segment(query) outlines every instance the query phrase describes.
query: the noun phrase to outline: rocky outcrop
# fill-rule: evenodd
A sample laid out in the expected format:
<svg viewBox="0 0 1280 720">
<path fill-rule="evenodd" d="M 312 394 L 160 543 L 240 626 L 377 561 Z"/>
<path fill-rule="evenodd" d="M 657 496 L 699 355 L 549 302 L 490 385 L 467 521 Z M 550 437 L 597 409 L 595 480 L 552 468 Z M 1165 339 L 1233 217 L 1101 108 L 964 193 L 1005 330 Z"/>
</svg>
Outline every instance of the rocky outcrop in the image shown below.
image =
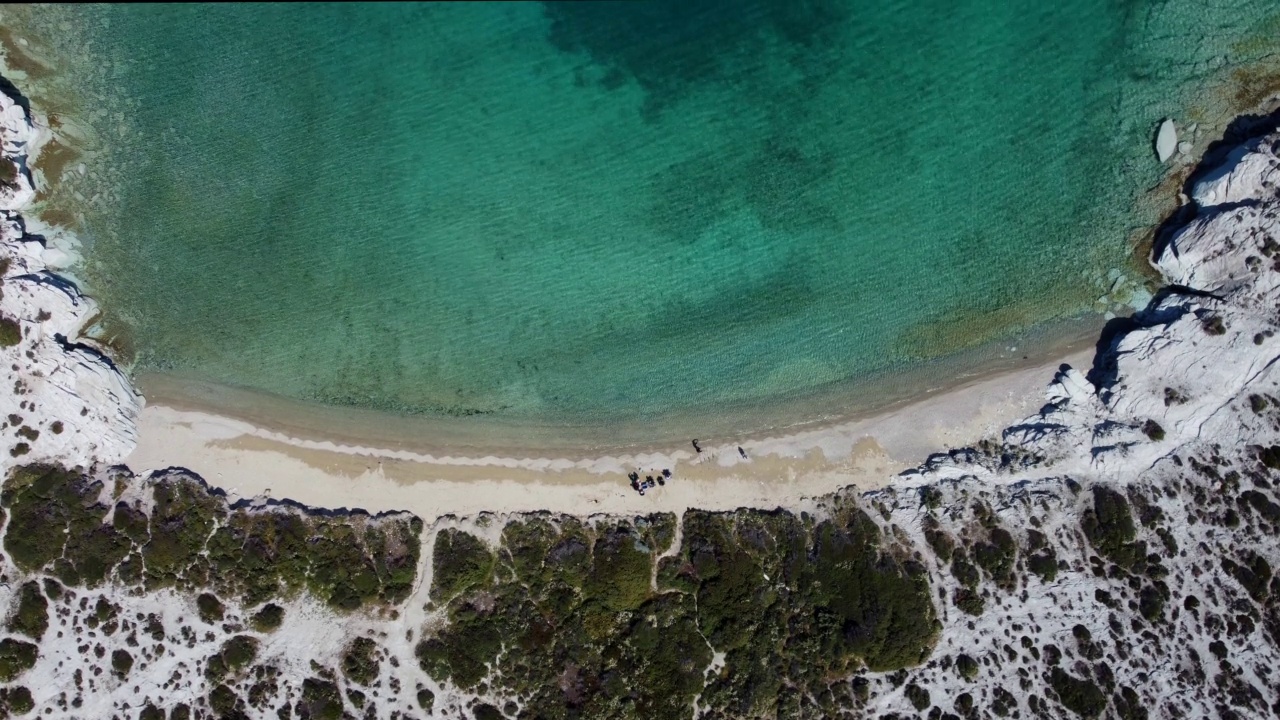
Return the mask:
<svg viewBox="0 0 1280 720">
<path fill-rule="evenodd" d="M 12 179 L 0 186 L 0 321 L 0 365 L 6 375 L 0 397 L 0 471 L 20 462 L 51 461 L 74 466 L 119 462 L 136 444 L 136 419 L 141 400 L 126 376 L 80 332 L 98 313 L 95 303 L 80 292 L 74 282 L 50 271 L 46 264 L 44 238 L 28 233 L 21 212 L 29 208 L 36 195 L 29 168 L 47 133 L 19 99 L 0 94 L 0 137 L 3 143 L 3 159 Z"/>
</svg>

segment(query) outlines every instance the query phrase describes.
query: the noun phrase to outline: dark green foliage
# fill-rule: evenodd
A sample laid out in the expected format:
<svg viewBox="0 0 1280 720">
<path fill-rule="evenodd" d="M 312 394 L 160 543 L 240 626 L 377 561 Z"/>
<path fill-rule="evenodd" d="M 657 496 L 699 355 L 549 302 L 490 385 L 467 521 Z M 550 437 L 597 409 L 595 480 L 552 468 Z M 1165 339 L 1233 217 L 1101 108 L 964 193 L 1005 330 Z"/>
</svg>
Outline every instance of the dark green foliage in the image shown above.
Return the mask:
<svg viewBox="0 0 1280 720">
<path fill-rule="evenodd" d="M 4 540 L 5 548 L 18 566 L 28 572 L 43 572 L 58 559 L 54 572 L 66 583 L 93 586 L 102 582 L 113 567 L 128 551 L 129 541 L 109 525 L 101 523 L 109 508 L 97 501 L 102 488 L 101 483 L 52 466 L 30 466 L 13 470 L 0 498 L 11 512 L 11 524 Z"/>
<path fill-rule="evenodd" d="M 1162 441 L 1165 437 L 1165 432 L 1161 425 L 1151 419 L 1147 419 L 1142 426 L 1142 431 L 1151 441 Z"/>
<path fill-rule="evenodd" d="M 955 541 L 940 525 L 936 518 L 931 514 L 924 517 L 923 524 L 924 536 L 937 558 L 944 563 L 950 561 L 955 547 Z"/>
<path fill-rule="evenodd" d="M 42 638 L 48 626 L 48 602 L 41 591 L 39 582 L 33 580 L 24 584 L 19 591 L 19 601 L 17 607 L 10 618 L 8 627 L 10 632 L 20 633 L 38 641 Z"/>
<path fill-rule="evenodd" d="M 1049 675 L 1049 682 L 1063 706 L 1082 717 L 1098 717 L 1106 707 L 1107 698 L 1092 680 L 1076 678 L 1059 667 L 1053 667 Z"/>
<path fill-rule="evenodd" d="M 209 694 L 209 706 L 219 718 L 238 717 L 239 707 L 244 703 L 229 686 L 224 684 L 216 686 Z"/>
<path fill-rule="evenodd" d="M 146 585 L 151 588 L 173 585 L 186 578 L 198 583 L 203 582 L 205 560 L 202 555 L 206 542 L 216 523 L 226 516 L 225 503 L 211 494 L 200 484 L 187 479 L 156 483 L 153 487 L 154 507 L 151 514 L 149 540 L 141 549 L 146 571 Z"/>
<path fill-rule="evenodd" d="M 912 705 L 918 711 L 923 711 L 930 706 L 930 693 L 924 688 L 914 683 L 910 683 L 906 687 L 904 692 L 905 696 Z"/>
<path fill-rule="evenodd" d="M 416 697 L 419 707 L 429 714 L 433 711 L 434 701 L 435 697 L 433 692 L 425 687 L 417 691 Z"/>
<path fill-rule="evenodd" d="M 965 679 L 970 681 L 977 677 L 979 666 L 977 662 L 970 655 L 961 654 L 956 659 L 955 667 L 958 673 Z"/>
<path fill-rule="evenodd" d="M 132 656 L 128 651 L 121 649 L 117 649 L 112 652 L 111 659 L 112 668 L 116 675 L 120 677 L 124 677 L 128 675 L 134 664 L 134 660 Z"/>
<path fill-rule="evenodd" d="M 504 716 L 500 710 L 492 705 L 485 703 L 479 703 L 472 708 L 472 713 L 475 720 L 504 720 Z"/>
<path fill-rule="evenodd" d="M 268 603 L 252 616 L 250 623 L 253 628 L 259 632 L 265 633 L 274 631 L 281 625 L 284 615 L 284 608 L 279 605 L 272 603 Z"/>
<path fill-rule="evenodd" d="M 1141 615 L 1150 622 L 1155 622 L 1162 617 L 1165 602 L 1166 598 L 1156 587 L 1149 585 L 1143 587 L 1140 593 L 1139 600 L 1139 610 Z"/>
<path fill-rule="evenodd" d="M 6 638 L 0 641 L 0 682 L 9 682 L 16 678 L 24 672 L 34 666 L 39 654 L 38 645 L 13 638 Z"/>
<path fill-rule="evenodd" d="M 151 484 L 155 507 L 149 515 L 127 502 L 118 502 L 112 509 L 100 502 L 102 483 L 50 465 L 15 468 L 0 498 L 12 515 L 12 530 L 5 535 L 5 547 L 21 569 L 30 572 L 51 572 L 66 584 L 92 587 L 112 577 L 125 584 L 143 583 L 148 589 L 167 586 L 237 595 L 251 606 L 306 589 L 338 609 L 354 609 L 368 602 L 398 603 L 406 598 L 414 583 L 420 548 L 421 521 L 408 515 L 374 520 L 363 515 L 330 517 L 289 510 L 228 509 L 225 499 L 197 480 L 181 475 L 162 477 Z M 202 614 L 210 624 L 222 618 L 215 612 Z"/>
<path fill-rule="evenodd" d="M 1204 332 L 1210 335 L 1223 335 L 1226 331 L 1225 325 L 1221 317 L 1215 314 L 1206 314 L 1201 320 L 1201 325 Z"/>
<path fill-rule="evenodd" d="M 380 664 L 377 656 L 378 644 L 368 637 L 358 637 L 350 644 L 342 658 L 342 670 L 347 679 L 360 685 L 369 686 L 377 679 L 380 673 Z"/>
<path fill-rule="evenodd" d="M 0 689 L 0 708 L 12 715 L 25 715 L 34 709 L 34 701 L 30 690 L 23 685 Z M 1 711 L 0 716 L 5 714 Z"/>
<path fill-rule="evenodd" d="M 16 345 L 21 341 L 23 337 L 21 327 L 17 321 L 12 318 L 5 316 L 0 316 L 0 347 L 12 347 Z"/>
<path fill-rule="evenodd" d="M 958 549 L 952 554 L 951 572 L 958 582 L 967 587 L 971 588 L 976 587 L 981 578 L 977 568 L 968 561 L 968 557 L 963 549 Z"/>
<path fill-rule="evenodd" d="M 1015 582 L 1013 571 L 1018 547 L 1011 534 L 1002 528 L 994 527 L 989 530 L 989 541 L 975 544 L 973 549 L 974 561 L 990 575 L 997 585 L 1006 588 Z"/>
<path fill-rule="evenodd" d="M 148 703 L 139 713 L 138 720 L 165 720 L 165 714 L 161 709 L 152 704 Z"/>
<path fill-rule="evenodd" d="M 225 612 L 225 608 L 223 604 L 215 595 L 206 592 L 200 594 L 197 598 L 197 607 L 199 615 L 202 621 L 208 624 L 215 624 L 223 620 Z"/>
<path fill-rule="evenodd" d="M 1245 564 L 1239 564 L 1228 558 L 1223 558 L 1221 562 L 1224 569 L 1235 578 L 1254 600 L 1260 603 L 1267 599 L 1268 587 L 1272 579 L 1272 571 L 1270 565 L 1262 556 L 1249 552 L 1243 559 Z"/>
<path fill-rule="evenodd" d="M 1056 554 L 1051 548 L 1046 550 L 1032 555 L 1028 558 L 1028 569 L 1033 573 L 1039 576 L 1044 583 L 1051 583 L 1055 580 L 1058 569 Z"/>
<path fill-rule="evenodd" d="M 1081 523 L 1085 535 L 1099 554 L 1123 568 L 1140 571 L 1136 566 L 1145 561 L 1146 547 L 1144 542 L 1134 541 L 1136 530 L 1127 500 L 1119 492 L 1097 484 L 1093 489 L 1094 502 L 1093 507 L 1085 511 Z"/>
<path fill-rule="evenodd" d="M 974 590 L 967 588 L 957 588 L 953 596 L 953 602 L 957 608 L 970 615 L 979 616 L 984 612 L 985 607 L 985 603 L 981 596 Z"/>
<path fill-rule="evenodd" d="M 134 508 L 123 502 L 118 502 L 115 507 L 113 514 L 113 524 L 115 528 L 129 538 L 133 542 L 141 546 L 145 544 L 149 538 L 149 517 L 141 511 Z"/>
<path fill-rule="evenodd" d="M 919 663 L 931 648 L 937 627 L 924 569 L 885 546 L 879 527 L 861 511 L 850 507 L 819 525 L 786 512 L 684 513 L 681 549 L 655 569 L 655 555 L 670 544 L 675 531 L 664 515 L 588 526 L 573 518 L 540 514 L 507 523 L 496 556 L 478 543 L 462 539 L 463 551 L 434 558 L 447 569 L 442 586 L 433 581 L 433 596 L 446 603 L 450 623 L 421 641 L 415 651 L 423 671 L 469 690 L 487 680 L 491 691 L 518 698 L 524 709 L 537 717 L 647 718 L 687 716 L 700 692 L 700 706 L 726 717 L 793 714 L 802 698 L 818 698 L 833 710 L 837 691 L 852 703 L 847 677 L 857 668 L 888 669 Z M 707 679 L 713 648 L 725 653 L 725 670 Z M 461 533 L 451 535 L 435 548 L 457 549 Z"/>
<path fill-rule="evenodd" d="M 1248 490 L 1241 493 L 1237 500 L 1238 506 L 1251 508 L 1269 522 L 1274 523 L 1280 522 L 1280 504 L 1276 503 L 1265 494 L 1256 490 Z"/>
<path fill-rule="evenodd" d="M 936 486 L 925 486 L 920 489 L 920 497 L 922 505 L 931 510 L 937 509 L 940 505 L 942 498 L 942 493 Z"/>
<path fill-rule="evenodd" d="M 492 571 L 494 560 L 493 555 L 483 541 L 475 536 L 460 530 L 444 529 L 437 534 L 433 555 L 433 569 L 431 595 L 436 601 L 445 601 L 474 585 L 481 585 L 487 582 Z"/>
<path fill-rule="evenodd" d="M 1135 691 L 1127 686 L 1122 686 L 1112 699 L 1116 709 L 1116 713 L 1121 720 L 1147 720 L 1149 716 L 1148 711 Z"/>
<path fill-rule="evenodd" d="M 257 656 L 258 642 L 255 638 L 245 635 L 238 635 L 230 638 L 225 641 L 216 655 L 210 657 L 206 670 L 206 675 L 215 682 L 228 675 L 236 675 L 249 666 Z"/>
<path fill-rule="evenodd" d="M 1265 448 L 1259 448 L 1257 454 L 1259 461 L 1266 467 L 1273 470 L 1280 469 L 1280 445 L 1272 445 Z"/>
<path fill-rule="evenodd" d="M 148 588 L 176 585 L 189 590 L 211 585 L 215 591 L 239 594 L 250 605 L 304 589 L 325 599 L 336 608 L 353 609 L 367 602 L 398 602 L 407 597 L 415 579 L 421 522 L 415 518 L 391 518 L 374 522 L 363 516 L 330 518 L 291 511 L 228 510 L 224 499 L 196 480 L 183 476 L 165 477 L 153 484 L 154 508 L 150 516 L 125 502 L 115 504 L 108 524 L 103 524 L 109 508 L 101 503 L 102 484 L 76 473 L 49 466 L 32 466 L 15 469 L 0 498 L 11 511 L 13 528 L 5 537 L 5 547 L 22 570 L 52 572 L 66 584 L 95 586 L 115 574 L 119 581 L 130 584 L 143 581 Z M 210 607 L 202 607 L 202 616 L 209 623 L 220 621 L 222 615 Z"/>
<path fill-rule="evenodd" d="M 299 704 L 306 714 L 302 716 L 317 720 L 338 720 L 342 715 L 344 707 L 337 685 L 331 682 L 318 678 L 307 678 L 303 683 L 302 698 Z"/>
<path fill-rule="evenodd" d="M 598 600 L 607 609 L 615 611 L 630 610 L 639 606 L 650 594 L 650 576 L 652 569 L 651 550 L 643 545 L 640 539 L 628 531 L 618 530 L 603 534 L 594 544 L 592 568 L 583 585 L 583 593 Z"/>
</svg>

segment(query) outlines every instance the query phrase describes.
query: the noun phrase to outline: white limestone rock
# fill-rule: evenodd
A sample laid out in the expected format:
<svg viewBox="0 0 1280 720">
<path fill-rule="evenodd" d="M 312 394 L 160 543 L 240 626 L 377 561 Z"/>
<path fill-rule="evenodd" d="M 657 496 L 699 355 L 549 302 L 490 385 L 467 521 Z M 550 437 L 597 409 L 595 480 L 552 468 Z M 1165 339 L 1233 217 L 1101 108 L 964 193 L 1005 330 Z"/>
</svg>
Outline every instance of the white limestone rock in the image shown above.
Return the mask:
<svg viewBox="0 0 1280 720">
<path fill-rule="evenodd" d="M 54 461 L 73 466 L 120 462 L 136 444 L 136 417 L 142 402 L 126 376 L 80 332 L 97 312 L 96 305 L 71 282 L 47 269 L 45 243 L 26 232 L 21 212 L 35 196 L 28 167 L 31 155 L 42 144 L 42 132 L 15 100 L 0 93 L 0 143 L 5 158 L 15 163 L 19 171 L 13 188 L 0 189 L 0 256 L 7 260 L 0 300 L 0 316 L 17 321 L 22 339 L 12 347 L 0 348 L 0 366 L 6 374 L 0 398 L 0 472 L 18 463 Z"/>
<path fill-rule="evenodd" d="M 1160 162 L 1165 162 L 1172 157 L 1177 148 L 1178 138 L 1175 124 L 1172 119 L 1165 119 L 1159 127 L 1155 142 L 1155 151 Z"/>
</svg>

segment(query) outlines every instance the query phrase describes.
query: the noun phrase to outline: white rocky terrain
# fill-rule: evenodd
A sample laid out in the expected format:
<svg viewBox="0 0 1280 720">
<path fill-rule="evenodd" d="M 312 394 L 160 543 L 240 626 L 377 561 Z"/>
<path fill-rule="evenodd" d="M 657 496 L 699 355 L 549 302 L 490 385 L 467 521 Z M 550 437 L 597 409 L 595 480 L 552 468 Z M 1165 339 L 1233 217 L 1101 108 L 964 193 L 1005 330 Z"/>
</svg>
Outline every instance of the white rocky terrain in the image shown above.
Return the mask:
<svg viewBox="0 0 1280 720">
<path fill-rule="evenodd" d="M 21 336 L 1 349 L 14 391 L 0 411 L 9 416 L 0 585 L 0 715 L 100 718 L 276 717 L 322 718 L 887 717 L 1262 717 L 1280 714 L 1280 496 L 1280 337 L 1280 127 L 1251 134 L 1191 177 L 1187 207 L 1161 238 L 1154 261 L 1168 285 L 1142 312 L 1108 326 L 1092 368 L 1063 368 L 1050 384 L 1044 410 L 975 447 L 934 456 L 878 492 L 840 491 L 779 511 L 579 518 L 552 514 L 427 518 L 331 513 L 284 503 L 235 503 L 178 469 L 138 474 L 116 465 L 133 444 L 138 399 L 121 373 L 77 335 L 95 309 L 71 284 L 46 270 L 40 239 L 26 235 L 19 211 L 34 197 L 25 165 L 40 136 L 21 105 L 2 97 L 4 153 L 16 166 L 2 191 L 6 265 L 0 311 Z"/>
<path fill-rule="evenodd" d="M 76 465 L 120 461 L 136 444 L 135 420 L 140 402 L 129 381 L 80 331 L 98 314 L 95 303 L 81 293 L 74 283 L 48 269 L 45 256 L 61 252 L 47 247 L 44 238 L 28 233 L 20 211 L 36 198 L 29 168 L 48 132 L 34 121 L 24 104 L 0 92 L 0 133 L 4 154 L 0 162 L 0 327 L 0 344 L 7 376 L 5 386 L 14 388 L 0 397 L 0 430 L 13 440 L 4 444 L 8 462 L 60 461 Z"/>
</svg>

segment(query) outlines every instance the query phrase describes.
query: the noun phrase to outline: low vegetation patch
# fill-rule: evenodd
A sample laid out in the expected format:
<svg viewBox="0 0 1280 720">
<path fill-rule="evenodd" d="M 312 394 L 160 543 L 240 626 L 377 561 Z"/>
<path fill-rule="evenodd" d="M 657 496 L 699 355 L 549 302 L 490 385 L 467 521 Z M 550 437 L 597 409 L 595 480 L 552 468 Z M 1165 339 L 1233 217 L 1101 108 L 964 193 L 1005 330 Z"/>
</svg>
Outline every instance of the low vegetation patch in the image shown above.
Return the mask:
<svg viewBox="0 0 1280 720">
<path fill-rule="evenodd" d="M 676 536 L 674 517 L 666 514 L 588 524 L 572 517 L 538 514 L 510 521 L 503 529 L 501 546 L 491 550 L 482 540 L 462 530 L 442 529 L 434 544 L 432 598 L 444 604 L 449 622 L 419 642 L 415 652 L 424 672 L 465 689 L 486 686 L 544 717 L 677 717 L 691 714 L 694 700 L 714 717 L 795 716 L 816 697 L 829 713 L 849 691 L 849 676 L 859 669 L 890 670 L 919 664 L 927 657 L 938 632 L 924 566 L 901 557 L 875 521 L 851 503 L 823 522 L 781 511 L 685 512 L 680 551 L 657 562 Z M 713 652 L 724 652 L 724 669 L 707 676 Z"/>
<path fill-rule="evenodd" d="M 151 589 L 167 587 L 202 593 L 197 601 L 202 621 L 212 624 L 222 621 L 220 594 L 254 605 L 308 591 L 339 610 L 353 610 L 367 603 L 394 604 L 405 599 L 413 585 L 420 548 L 421 521 L 408 515 L 376 519 L 364 515 L 338 516 L 315 515 L 291 508 L 229 508 L 225 499 L 198 480 L 178 473 L 148 481 L 151 511 L 121 500 L 112 505 L 100 480 L 55 466 L 35 465 L 14 469 L 0 496 L 0 503 L 11 513 L 11 530 L 5 534 L 4 546 L 19 568 L 27 572 L 53 574 L 65 585 L 94 587 L 110 580 Z"/>
</svg>

